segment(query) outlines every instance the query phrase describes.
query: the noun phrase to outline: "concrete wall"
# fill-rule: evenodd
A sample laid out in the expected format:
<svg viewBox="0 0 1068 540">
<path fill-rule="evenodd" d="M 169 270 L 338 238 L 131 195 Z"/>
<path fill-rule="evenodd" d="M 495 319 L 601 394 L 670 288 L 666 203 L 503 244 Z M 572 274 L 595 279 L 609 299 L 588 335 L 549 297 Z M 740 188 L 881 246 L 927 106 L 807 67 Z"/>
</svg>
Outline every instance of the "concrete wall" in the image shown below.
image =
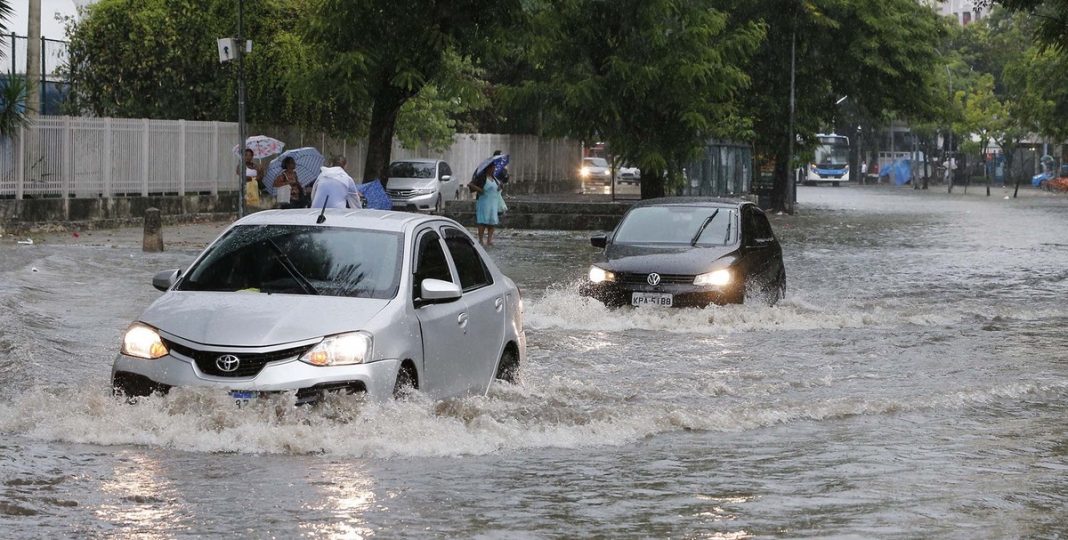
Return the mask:
<svg viewBox="0 0 1068 540">
<path fill-rule="evenodd" d="M 119 198 L 62 198 L 6 199 L 0 200 L 0 234 L 10 233 L 44 227 L 75 227 L 85 229 L 112 227 L 140 223 L 146 209 L 152 207 L 159 208 L 165 221 L 169 222 L 193 220 L 199 218 L 223 218 L 236 215 L 236 194 L 225 193 L 216 195 L 154 196 Z"/>
<path fill-rule="evenodd" d="M 513 229 L 610 231 L 615 228 L 625 213 L 633 203 L 624 201 L 610 202 L 508 201 L 508 212 L 502 215 L 500 227 Z M 475 226 L 475 201 L 450 201 L 446 203 L 445 215 L 470 228 Z"/>
</svg>

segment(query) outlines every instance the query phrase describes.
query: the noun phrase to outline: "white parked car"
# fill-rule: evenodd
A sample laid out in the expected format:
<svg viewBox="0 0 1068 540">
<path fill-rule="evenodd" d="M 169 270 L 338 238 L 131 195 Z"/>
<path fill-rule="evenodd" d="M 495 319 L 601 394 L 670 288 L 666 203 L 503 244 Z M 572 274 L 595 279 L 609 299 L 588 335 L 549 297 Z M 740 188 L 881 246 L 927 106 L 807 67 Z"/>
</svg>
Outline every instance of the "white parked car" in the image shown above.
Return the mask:
<svg viewBox="0 0 1068 540">
<path fill-rule="evenodd" d="M 459 199 L 461 186 L 458 179 L 454 176 L 450 167 L 445 161 L 430 159 L 395 160 L 389 167 L 389 176 L 385 188 L 392 201 L 393 209 L 412 211 L 430 211 L 440 214 L 446 201 Z"/>
<path fill-rule="evenodd" d="M 616 174 L 616 182 L 619 184 L 627 184 L 640 185 L 641 172 L 639 168 L 627 165 L 619 167 Z"/>
<path fill-rule="evenodd" d="M 167 391 L 172 387 L 208 387 L 228 391 L 237 400 L 253 399 L 265 393 L 294 391 L 298 402 L 314 401 L 327 391 L 364 392 L 374 399 L 385 400 L 413 386 L 435 398 L 485 393 L 494 379 L 513 381 L 527 354 L 519 289 L 499 269 L 463 227 L 446 218 L 391 211 L 328 209 L 321 214 L 315 209 L 262 211 L 238 220 L 200 254 L 187 271 L 175 270 L 157 273 L 152 284 L 165 292 L 127 330 L 111 373 L 116 390 L 132 397 Z"/>
</svg>

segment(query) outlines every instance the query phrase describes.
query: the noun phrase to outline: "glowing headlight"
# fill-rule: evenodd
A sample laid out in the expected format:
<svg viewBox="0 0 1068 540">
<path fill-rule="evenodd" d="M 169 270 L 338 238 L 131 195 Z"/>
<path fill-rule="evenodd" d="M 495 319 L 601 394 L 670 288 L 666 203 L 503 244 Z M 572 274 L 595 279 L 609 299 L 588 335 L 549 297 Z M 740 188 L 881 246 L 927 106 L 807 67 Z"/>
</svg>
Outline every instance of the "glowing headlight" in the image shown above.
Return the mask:
<svg viewBox="0 0 1068 540">
<path fill-rule="evenodd" d="M 602 175 L 605 176 L 610 176 L 610 171 L 606 169 L 607 170 L 602 171 Z"/>
<path fill-rule="evenodd" d="M 412 192 L 413 195 L 424 195 L 433 193 L 436 190 L 433 188 L 421 188 L 417 189 L 413 189 Z"/>
<path fill-rule="evenodd" d="M 582 167 L 579 172 L 580 176 L 585 178 L 589 176 L 590 172 L 588 168 L 584 167 Z"/>
<path fill-rule="evenodd" d="M 591 266 L 589 273 L 589 280 L 594 283 L 599 283 L 607 281 L 615 281 L 615 276 L 613 273 L 596 266 Z"/>
<path fill-rule="evenodd" d="M 147 359 L 157 359 L 168 354 L 168 349 L 163 343 L 161 338 L 155 329 L 140 323 L 134 323 L 129 327 L 124 336 L 121 351 L 124 355 Z"/>
<path fill-rule="evenodd" d="M 724 286 L 728 284 L 732 281 L 732 275 L 730 269 L 720 269 L 715 271 L 698 275 L 694 278 L 694 285 L 707 286 Z"/>
<path fill-rule="evenodd" d="M 328 366 L 358 364 L 370 359 L 373 341 L 371 335 L 361 332 L 355 332 L 327 337 L 300 357 L 300 361 L 317 366 Z"/>
</svg>

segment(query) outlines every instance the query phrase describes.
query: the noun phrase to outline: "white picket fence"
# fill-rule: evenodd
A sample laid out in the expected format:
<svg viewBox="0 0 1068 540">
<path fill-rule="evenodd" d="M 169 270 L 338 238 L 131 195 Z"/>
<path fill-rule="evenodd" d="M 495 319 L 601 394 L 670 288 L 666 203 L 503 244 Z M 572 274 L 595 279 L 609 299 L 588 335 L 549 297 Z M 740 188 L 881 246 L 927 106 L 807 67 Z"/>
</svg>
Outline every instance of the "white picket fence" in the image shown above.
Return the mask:
<svg viewBox="0 0 1068 540">
<path fill-rule="evenodd" d="M 47 116 L 39 119 L 34 128 L 23 129 L 15 139 L 0 139 L 0 198 L 68 197 L 72 198 L 227 192 L 237 190 L 236 167 L 238 158 L 232 152 L 238 138 L 236 123 Z M 512 156 L 510 169 L 516 189 L 531 192 L 558 189 L 572 179 L 581 157 L 581 148 L 578 142 L 565 139 L 544 139 L 533 136 L 485 134 L 458 134 L 453 145 L 443 152 L 405 149 L 394 142 L 393 159 L 423 157 L 445 159 L 462 182 L 466 182 L 476 165 L 497 149 Z M 366 141 L 352 142 L 315 133 L 282 140 L 291 148 L 315 145 L 326 155 L 341 154 L 347 157 L 354 177 L 360 177 L 366 153 Z"/>
</svg>

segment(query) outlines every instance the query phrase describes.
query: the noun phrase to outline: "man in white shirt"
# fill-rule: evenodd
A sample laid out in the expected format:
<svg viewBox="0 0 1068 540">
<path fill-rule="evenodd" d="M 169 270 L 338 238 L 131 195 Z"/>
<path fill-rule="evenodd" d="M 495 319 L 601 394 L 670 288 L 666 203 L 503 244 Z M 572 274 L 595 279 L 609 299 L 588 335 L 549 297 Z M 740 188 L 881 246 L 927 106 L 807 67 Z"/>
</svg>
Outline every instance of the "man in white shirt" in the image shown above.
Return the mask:
<svg viewBox="0 0 1068 540">
<path fill-rule="evenodd" d="M 340 156 L 332 159 L 332 166 L 322 168 L 313 188 L 311 207 L 320 209 L 324 207 L 331 208 L 362 208 L 362 200 L 354 181 L 345 170 L 347 162 L 346 157 Z"/>
</svg>

